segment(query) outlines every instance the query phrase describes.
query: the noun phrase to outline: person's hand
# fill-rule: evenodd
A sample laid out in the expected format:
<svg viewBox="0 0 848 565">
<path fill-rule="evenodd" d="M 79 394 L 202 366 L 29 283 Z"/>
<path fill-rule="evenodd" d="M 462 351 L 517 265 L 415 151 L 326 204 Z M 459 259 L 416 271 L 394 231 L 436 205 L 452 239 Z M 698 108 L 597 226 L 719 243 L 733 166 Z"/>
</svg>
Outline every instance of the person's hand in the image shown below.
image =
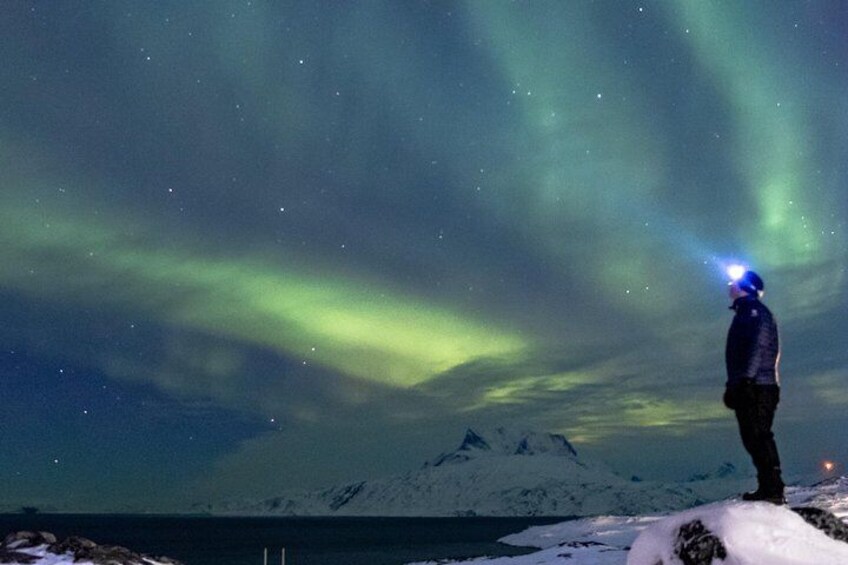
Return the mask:
<svg viewBox="0 0 848 565">
<path fill-rule="evenodd" d="M 733 384 L 727 385 L 723 397 L 723 401 L 726 407 L 734 411 L 741 406 L 753 406 L 756 400 L 756 387 L 753 380 L 746 379 Z"/>
<path fill-rule="evenodd" d="M 726 407 L 731 410 L 735 410 L 737 400 L 735 387 L 731 386 L 727 386 L 723 395 L 723 402 Z"/>
</svg>

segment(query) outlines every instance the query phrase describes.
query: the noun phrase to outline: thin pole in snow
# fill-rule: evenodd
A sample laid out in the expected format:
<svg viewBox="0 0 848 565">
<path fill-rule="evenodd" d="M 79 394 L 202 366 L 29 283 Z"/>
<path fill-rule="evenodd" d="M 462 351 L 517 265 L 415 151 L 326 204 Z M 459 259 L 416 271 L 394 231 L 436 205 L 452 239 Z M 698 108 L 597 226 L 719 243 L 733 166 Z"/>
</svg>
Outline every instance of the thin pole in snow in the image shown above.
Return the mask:
<svg viewBox="0 0 848 565">
<path fill-rule="evenodd" d="M 264 548 L 263 565 L 268 565 L 268 547 Z"/>
<path fill-rule="evenodd" d="M 281 550 L 281 565 L 285 565 L 285 561 L 286 559 L 285 557 L 286 551 L 284 547 Z"/>
</svg>

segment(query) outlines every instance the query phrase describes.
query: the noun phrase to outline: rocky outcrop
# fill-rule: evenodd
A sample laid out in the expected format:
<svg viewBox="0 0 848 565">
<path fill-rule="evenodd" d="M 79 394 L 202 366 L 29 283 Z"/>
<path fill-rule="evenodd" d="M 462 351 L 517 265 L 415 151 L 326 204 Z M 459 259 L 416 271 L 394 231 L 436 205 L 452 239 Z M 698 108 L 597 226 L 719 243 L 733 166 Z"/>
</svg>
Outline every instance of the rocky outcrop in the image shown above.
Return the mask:
<svg viewBox="0 0 848 565">
<path fill-rule="evenodd" d="M 22 531 L 7 535 L 0 547 L 0 563 L 14 563 L 27 564 L 36 563 L 46 554 L 57 556 L 67 556 L 68 563 L 87 562 L 97 565 L 182 565 L 178 561 L 164 557 L 155 557 L 137 553 L 119 546 L 100 545 L 88 539 L 80 537 L 71 537 L 59 542 L 54 534 L 47 532 L 34 532 Z"/>
<path fill-rule="evenodd" d="M 727 552 L 721 540 L 706 528 L 700 520 L 695 520 L 681 526 L 678 531 L 674 550 L 675 554 L 684 565 L 710 565 L 714 559 L 723 560 L 727 557 Z"/>
<path fill-rule="evenodd" d="M 832 513 L 818 508 L 810 507 L 799 507 L 791 509 L 798 514 L 808 523 L 820 530 L 833 539 L 848 543 L 848 526 Z"/>
<path fill-rule="evenodd" d="M 627 555 L 627 565 L 710 565 L 727 562 L 739 565 L 801 565 L 848 564 L 848 526 L 836 515 L 826 510 L 813 507 L 786 507 L 763 502 L 726 501 L 697 507 L 659 519 L 643 529 L 631 545 Z"/>
<path fill-rule="evenodd" d="M 684 565 L 710 565 L 717 560 L 725 560 L 728 556 L 727 550 L 719 537 L 705 527 L 701 520 L 696 519 L 681 526 L 677 531 L 674 549 L 674 553 Z M 832 513 L 818 508 L 808 507 L 790 508 L 799 515 L 809 524 L 820 530 L 833 539 L 848 543 L 848 526 Z"/>
</svg>

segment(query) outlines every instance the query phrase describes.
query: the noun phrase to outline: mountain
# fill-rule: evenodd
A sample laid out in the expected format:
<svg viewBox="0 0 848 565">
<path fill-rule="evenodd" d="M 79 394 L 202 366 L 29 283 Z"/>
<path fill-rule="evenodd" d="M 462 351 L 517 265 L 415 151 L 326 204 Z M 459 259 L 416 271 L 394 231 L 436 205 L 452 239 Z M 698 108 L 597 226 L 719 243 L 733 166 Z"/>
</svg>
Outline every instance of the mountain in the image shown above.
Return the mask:
<svg viewBox="0 0 848 565">
<path fill-rule="evenodd" d="M 419 516 L 524 516 L 539 515 L 562 516 L 587 516 L 605 513 L 628 514 L 648 513 L 688 507 L 703 501 L 695 491 L 685 486 L 627 480 L 615 474 L 601 464 L 579 457 L 572 445 L 561 434 L 517 433 L 499 428 L 491 431 L 467 430 L 458 448 L 428 461 L 418 470 L 386 478 L 352 483 L 310 492 L 289 492 L 277 497 L 252 503 L 232 502 L 194 508 L 216 514 L 260 515 Z"/>
<path fill-rule="evenodd" d="M 711 473 L 702 473 L 691 475 L 688 481 L 693 482 L 704 481 L 717 479 L 722 480 L 732 478 L 738 478 L 738 472 L 735 466 L 732 463 L 726 462 L 721 464 L 720 466 Z"/>
</svg>

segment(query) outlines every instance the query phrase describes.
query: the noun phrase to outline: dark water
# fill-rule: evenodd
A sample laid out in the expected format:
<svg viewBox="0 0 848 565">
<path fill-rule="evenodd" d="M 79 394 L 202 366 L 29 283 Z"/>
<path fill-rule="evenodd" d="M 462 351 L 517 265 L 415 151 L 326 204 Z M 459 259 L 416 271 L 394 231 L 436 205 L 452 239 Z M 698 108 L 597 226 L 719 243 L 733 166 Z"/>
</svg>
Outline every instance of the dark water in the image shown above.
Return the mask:
<svg viewBox="0 0 848 565">
<path fill-rule="evenodd" d="M 516 555 L 528 551 L 496 543 L 499 537 L 520 531 L 530 526 L 558 522 L 564 519 L 543 518 L 236 518 L 124 515 L 0 515 L 0 536 L 19 530 L 39 530 L 52 532 L 60 538 L 75 535 L 86 537 L 103 544 L 124 546 L 136 551 L 175 558 L 189 565 L 263 565 L 263 548 L 269 548 L 269 565 L 280 565 L 280 548 L 286 547 L 286 565 L 393 565 L 429 559 L 474 557 L 484 555 Z"/>
</svg>

